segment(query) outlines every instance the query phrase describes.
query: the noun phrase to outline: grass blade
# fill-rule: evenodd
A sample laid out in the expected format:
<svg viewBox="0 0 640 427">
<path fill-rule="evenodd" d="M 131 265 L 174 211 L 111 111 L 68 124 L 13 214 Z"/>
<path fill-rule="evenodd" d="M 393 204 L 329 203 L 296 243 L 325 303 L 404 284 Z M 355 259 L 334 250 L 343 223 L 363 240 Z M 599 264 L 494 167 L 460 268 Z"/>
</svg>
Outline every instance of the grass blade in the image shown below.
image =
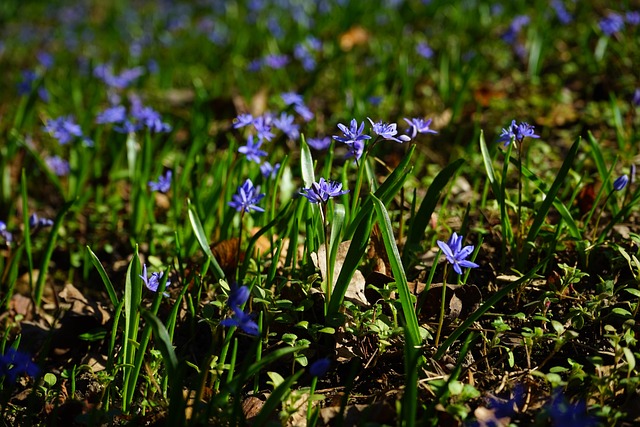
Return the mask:
<svg viewBox="0 0 640 427">
<path fill-rule="evenodd" d="M 216 280 L 225 279 L 225 274 L 213 254 L 210 248 L 209 243 L 201 223 L 198 217 L 195 206 L 188 200 L 188 211 L 189 219 L 198 242 L 201 248 L 210 261 L 213 268 L 213 272 Z"/>
<path fill-rule="evenodd" d="M 87 244 L 86 248 L 90 256 L 91 261 L 98 272 L 104 284 L 109 297 L 112 304 L 115 308 L 119 305 L 119 301 L 114 287 L 109 278 L 103 266 L 98 258 Z"/>
<path fill-rule="evenodd" d="M 402 256 L 403 263 L 407 263 L 410 253 L 418 247 L 428 225 L 432 214 L 440 198 L 442 191 L 452 177 L 453 177 L 464 162 L 464 159 L 459 159 L 448 165 L 435 177 L 426 194 L 417 212 L 412 217 L 406 242 Z"/>
</svg>

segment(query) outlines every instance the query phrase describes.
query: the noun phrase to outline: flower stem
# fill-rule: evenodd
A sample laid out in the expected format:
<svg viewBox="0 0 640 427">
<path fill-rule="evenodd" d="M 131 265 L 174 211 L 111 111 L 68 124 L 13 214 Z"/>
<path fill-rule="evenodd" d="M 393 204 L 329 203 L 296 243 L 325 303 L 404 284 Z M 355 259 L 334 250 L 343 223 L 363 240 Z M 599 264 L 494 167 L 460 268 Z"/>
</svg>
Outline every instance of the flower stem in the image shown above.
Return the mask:
<svg viewBox="0 0 640 427">
<path fill-rule="evenodd" d="M 325 247 L 326 276 L 325 279 L 326 282 L 325 287 L 326 300 L 325 301 L 325 315 L 328 311 L 329 304 L 330 302 L 333 283 L 333 271 L 331 263 L 330 233 L 329 229 L 329 225 L 327 217 L 327 203 L 323 203 L 320 210 L 323 224 Z"/>
<path fill-rule="evenodd" d="M 446 292 L 447 286 L 446 281 L 448 270 L 448 264 L 445 264 L 443 275 L 442 293 L 438 327 L 435 342 L 435 347 L 438 347 L 440 339 L 444 318 L 445 308 Z"/>
</svg>

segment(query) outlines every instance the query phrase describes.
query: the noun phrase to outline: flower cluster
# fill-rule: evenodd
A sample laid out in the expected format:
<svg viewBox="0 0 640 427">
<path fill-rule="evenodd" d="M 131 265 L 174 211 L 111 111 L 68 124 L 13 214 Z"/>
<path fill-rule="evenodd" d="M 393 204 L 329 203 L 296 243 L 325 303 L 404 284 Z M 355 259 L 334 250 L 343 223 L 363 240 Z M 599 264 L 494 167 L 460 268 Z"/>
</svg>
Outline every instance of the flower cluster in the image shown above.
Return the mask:
<svg viewBox="0 0 640 427">
<path fill-rule="evenodd" d="M 260 332 L 258 326 L 255 322 L 250 314 L 245 313 L 241 307 L 246 303 L 250 295 L 249 289 L 245 286 L 241 286 L 233 285 L 228 298 L 227 305 L 234 313 L 232 317 L 222 320 L 220 324 L 225 327 L 237 327 L 249 335 L 258 336 Z"/>
<path fill-rule="evenodd" d="M 341 123 L 337 125 L 344 135 L 343 137 L 333 136 L 334 140 L 341 142 L 347 145 L 349 152 L 348 157 L 354 157 L 358 161 L 363 154 L 365 141 L 371 139 L 371 136 L 363 134 L 365 122 L 362 122 L 359 126 L 356 119 L 352 119 L 349 129 Z"/>
<path fill-rule="evenodd" d="M 299 43 L 294 46 L 294 57 L 301 62 L 302 66 L 305 71 L 313 71 L 316 66 L 316 54 L 322 50 L 322 42 L 315 37 L 309 36 L 303 42 Z"/>
<path fill-rule="evenodd" d="M 39 97 L 43 102 L 48 103 L 50 98 L 47 89 L 43 85 L 37 84 L 38 74 L 34 71 L 30 70 L 26 70 L 22 72 L 23 79 L 18 85 L 18 92 L 20 96 L 30 95 L 35 85 Z"/>
<path fill-rule="evenodd" d="M 437 243 L 444 254 L 448 262 L 452 265 L 455 272 L 460 275 L 462 274 L 462 267 L 469 268 L 476 268 L 480 265 L 465 259 L 475 250 L 473 245 L 462 247 L 463 236 L 458 236 L 456 232 L 453 233 L 449 240 L 445 242 L 438 240 Z"/>
<path fill-rule="evenodd" d="M 300 194 L 308 199 L 312 203 L 317 204 L 326 203 L 331 198 L 340 196 L 349 192 L 349 190 L 342 190 L 342 184 L 334 181 L 326 181 L 323 177 L 317 183 L 313 182 L 310 188 L 303 188 Z"/>
<path fill-rule="evenodd" d="M 512 120 L 511 125 L 506 129 L 503 128 L 500 136 L 497 142 L 503 142 L 506 148 L 512 141 L 516 141 L 520 145 L 526 137 L 535 138 L 539 138 L 539 135 L 534 134 L 534 126 L 527 124 L 529 123 L 523 122 L 517 124 L 516 120 Z"/>
<path fill-rule="evenodd" d="M 143 264 L 143 274 L 139 276 L 142 280 L 146 287 L 152 292 L 157 293 L 162 278 L 164 274 L 163 272 L 155 272 L 148 276 L 146 264 Z M 168 288 L 172 281 L 168 280 L 167 281 L 164 289 Z M 169 297 L 169 293 L 163 292 L 164 297 Z"/>
<path fill-rule="evenodd" d="M 82 139 L 85 145 L 92 146 L 93 142 L 84 136 L 81 128 L 75 121 L 73 116 L 61 116 L 55 119 L 48 119 L 45 124 L 44 129 L 47 132 L 62 145 L 65 145 L 78 138 Z"/>
<path fill-rule="evenodd" d="M 248 66 L 248 71 L 255 72 L 262 70 L 263 68 L 278 69 L 284 68 L 290 61 L 289 55 L 279 55 L 269 54 L 260 59 L 256 59 L 250 62 Z"/>
<path fill-rule="evenodd" d="M 172 171 L 168 169 L 164 175 L 161 174 L 156 182 L 152 181 L 148 181 L 148 185 L 151 191 L 158 191 L 162 193 L 167 193 L 171 187 L 172 175 Z"/>
<path fill-rule="evenodd" d="M 521 31 L 525 26 L 529 24 L 530 18 L 526 15 L 517 15 L 512 21 L 507 31 L 504 32 L 501 37 L 503 41 L 511 45 L 516 53 L 520 58 L 524 58 L 527 53 L 525 46 L 518 40 Z"/>
<path fill-rule="evenodd" d="M 10 383 L 15 383 L 18 377 L 25 374 L 31 377 L 35 377 L 39 374 L 40 370 L 36 364 L 32 362 L 30 355 L 10 347 L 0 358 L 0 377 L 6 377 Z"/>
<path fill-rule="evenodd" d="M 265 195 L 264 193 L 259 193 L 259 187 L 255 187 L 250 179 L 247 179 L 242 185 L 238 187 L 237 193 L 232 196 L 232 201 L 228 202 L 229 206 L 244 214 L 244 212 L 251 212 L 251 210 L 259 212 L 264 212 L 264 209 L 256 205 Z"/>
</svg>

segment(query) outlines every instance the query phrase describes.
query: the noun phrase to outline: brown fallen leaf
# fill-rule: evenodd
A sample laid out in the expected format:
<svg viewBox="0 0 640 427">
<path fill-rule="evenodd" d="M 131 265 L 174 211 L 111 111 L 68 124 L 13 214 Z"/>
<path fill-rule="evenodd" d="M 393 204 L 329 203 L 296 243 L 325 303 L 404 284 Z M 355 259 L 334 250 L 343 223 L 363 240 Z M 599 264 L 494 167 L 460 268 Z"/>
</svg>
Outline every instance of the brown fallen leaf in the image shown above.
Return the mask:
<svg viewBox="0 0 640 427">
<path fill-rule="evenodd" d="M 362 273 L 356 269 L 352 277 L 345 294 L 345 299 L 355 304 L 366 307 L 370 305 L 365 296 L 365 288 L 366 282 Z M 342 268 L 351 243 L 351 240 L 340 243 L 337 253 L 333 272 L 332 283 L 334 289 Z M 326 260 L 326 248 L 324 244 L 318 249 L 318 253 L 312 253 L 311 257 L 314 264 L 320 270 L 322 278 L 325 278 L 327 273 Z"/>
<path fill-rule="evenodd" d="M 347 31 L 340 35 L 339 43 L 342 50 L 346 52 L 351 50 L 354 46 L 366 44 L 369 40 L 370 36 L 366 29 L 361 26 L 357 25 L 352 27 Z"/>
</svg>

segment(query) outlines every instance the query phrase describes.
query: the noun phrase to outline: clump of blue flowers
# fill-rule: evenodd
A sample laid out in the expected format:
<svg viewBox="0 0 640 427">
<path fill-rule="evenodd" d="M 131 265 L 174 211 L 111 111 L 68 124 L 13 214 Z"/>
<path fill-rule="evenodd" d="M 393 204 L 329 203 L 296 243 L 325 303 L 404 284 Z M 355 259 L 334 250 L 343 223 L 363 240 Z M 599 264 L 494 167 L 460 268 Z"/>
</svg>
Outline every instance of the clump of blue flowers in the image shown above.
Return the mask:
<svg viewBox="0 0 640 427">
<path fill-rule="evenodd" d="M 534 133 L 534 126 L 530 125 L 525 122 L 518 123 L 513 119 L 511 125 L 506 129 L 503 128 L 500 136 L 497 142 L 503 142 L 505 147 L 506 147 L 514 141 L 520 145 L 523 141 L 527 137 L 536 139 L 540 137 Z"/>
<path fill-rule="evenodd" d="M 342 183 L 334 181 L 328 181 L 321 177 L 318 182 L 313 182 L 309 188 L 303 188 L 300 193 L 303 196 L 308 199 L 311 203 L 318 204 L 324 204 L 331 198 L 340 196 L 349 192 L 349 190 L 342 190 Z"/>
</svg>

